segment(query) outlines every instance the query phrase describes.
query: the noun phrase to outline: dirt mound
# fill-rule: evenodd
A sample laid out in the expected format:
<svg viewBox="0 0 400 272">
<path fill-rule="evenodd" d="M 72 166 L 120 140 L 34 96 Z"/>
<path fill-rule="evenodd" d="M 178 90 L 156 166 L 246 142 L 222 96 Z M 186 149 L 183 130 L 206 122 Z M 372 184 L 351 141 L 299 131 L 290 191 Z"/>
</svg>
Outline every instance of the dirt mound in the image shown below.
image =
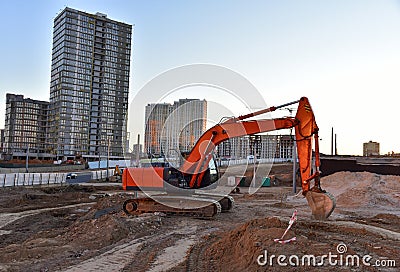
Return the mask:
<svg viewBox="0 0 400 272">
<path fill-rule="evenodd" d="M 107 214 L 97 219 L 85 220 L 77 220 L 68 226 L 59 226 L 59 228 L 48 229 L 39 231 L 23 241 L 10 244 L 2 248 L 2 254 L 0 256 L 0 263 L 8 264 L 13 266 L 19 263 L 18 268 L 14 271 L 55 271 L 58 266 L 67 266 L 68 263 L 74 263 L 79 260 L 89 258 L 95 255 L 100 250 L 105 249 L 109 246 L 125 238 L 129 235 L 129 229 L 118 214 Z M 52 259 L 51 264 L 45 259 Z M 27 264 L 34 259 L 34 264 Z M 44 261 L 35 261 L 40 259 Z"/>
<path fill-rule="evenodd" d="M 119 219 L 119 215 L 111 214 L 107 214 L 97 219 L 94 219 L 82 221 L 77 221 L 68 228 L 67 232 L 63 234 L 62 239 L 68 244 L 74 243 L 85 249 L 94 249 L 104 247 L 114 243 L 124 238 L 129 234 L 129 230 L 126 225 Z"/>
<path fill-rule="evenodd" d="M 321 179 L 321 186 L 335 196 L 338 207 L 354 208 L 363 207 L 372 207 L 395 208 L 400 206 L 400 176 L 380 175 L 367 172 L 338 172 Z"/>
<path fill-rule="evenodd" d="M 93 192 L 95 191 L 93 187 L 85 186 L 81 186 L 78 184 L 68 184 L 66 185 L 50 187 L 46 187 L 40 188 L 41 191 L 47 194 L 53 194 L 71 192 L 89 192 L 87 193 Z"/>
<path fill-rule="evenodd" d="M 136 227 L 138 233 L 148 231 L 143 229 L 144 222 L 155 225 L 153 221 L 143 219 L 142 222 L 128 221 L 127 217 L 121 209 L 124 197 L 118 194 L 110 196 L 105 196 L 97 199 L 97 203 L 84 207 L 80 206 L 46 212 L 41 213 L 32 217 L 27 216 L 18 220 L 12 225 L 7 226 L 11 233 L 2 236 L 7 241 L 2 248 L 3 254 L 0 254 L 0 263 L 4 263 L 14 267 L 14 262 L 18 262 L 24 268 L 26 268 L 25 263 L 33 259 L 52 259 L 52 265 L 46 261 L 38 262 L 30 266 L 30 271 L 53 270 L 59 269 L 53 265 L 67 266 L 72 263 L 79 262 L 80 260 L 90 258 L 99 252 L 107 250 L 109 246 L 117 243 L 132 234 L 132 230 Z M 22 234 L 18 224 L 25 225 L 30 225 L 29 230 Z"/>
<path fill-rule="evenodd" d="M 343 257 L 356 254 L 360 256 L 368 253 L 375 258 L 399 256 L 398 241 L 386 239 L 382 240 L 381 232 L 376 230 L 382 225 L 376 224 L 377 228 L 367 228 L 366 222 L 350 224 L 343 224 L 332 222 L 325 222 L 303 219 L 298 221 L 286 235 L 285 240 L 296 236 L 297 240 L 286 244 L 274 243 L 274 239 L 281 237 L 287 226 L 287 222 L 283 221 L 276 217 L 268 217 L 268 218 L 252 220 L 230 231 L 217 233 L 205 237 L 205 241 L 196 247 L 205 249 L 203 250 L 192 249 L 191 254 L 196 254 L 196 259 L 201 260 L 188 265 L 204 265 L 201 269 L 196 271 L 305 271 L 344 271 L 342 267 L 331 266 L 322 256 L 330 253 L 335 254 L 346 252 Z M 382 224 L 384 220 L 394 219 L 399 220 L 396 216 L 382 214 L 370 219 Z M 351 271 L 376 271 L 366 267 L 357 267 L 353 265 Z M 339 252 L 338 247 L 341 243 L 345 245 L 345 251 Z"/>
<path fill-rule="evenodd" d="M 53 165 L 53 161 L 49 161 L 36 159 L 29 159 L 28 162 L 30 165 L 35 164 L 42 164 Z M 0 163 L 7 164 L 25 164 L 26 162 L 26 160 L 12 159 L 13 160 L 3 161 Z"/>
<path fill-rule="evenodd" d="M 212 243 L 204 252 L 204 256 L 208 261 L 212 270 L 221 271 L 256 271 L 260 270 L 264 271 L 266 267 L 260 266 L 256 260 L 267 250 L 269 256 L 274 253 L 277 257 L 280 253 L 288 256 L 292 254 L 315 254 L 324 250 L 328 250 L 329 245 L 320 243 L 314 243 L 303 236 L 298 236 L 296 242 L 281 245 L 273 240 L 276 238 L 280 238 L 283 234 L 288 224 L 275 217 L 267 217 L 269 218 L 252 220 L 229 232 L 219 235 L 220 239 Z M 285 240 L 296 236 L 295 230 L 290 230 L 285 237 Z M 276 260 L 273 260 L 275 271 L 280 271 L 276 264 Z M 287 267 L 282 267 L 282 271 L 286 271 Z"/>
<path fill-rule="evenodd" d="M 0 202 L 0 208 L 2 212 L 18 212 L 43 208 L 57 207 L 57 206 L 94 201 L 89 198 L 91 192 L 76 186 L 60 186 L 39 188 L 41 187 L 33 188 L 27 188 L 20 186 L 21 187 L 0 188 L 1 201 Z"/>
<path fill-rule="evenodd" d="M 244 271 L 248 269 L 255 270 L 250 267 L 257 263 L 257 258 L 263 247 L 269 247 L 273 245 L 273 239 L 282 236 L 284 230 L 284 226 L 278 218 L 270 217 L 270 218 L 254 220 L 247 223 L 221 236 L 221 239 L 215 242 L 206 250 L 205 255 L 210 261 L 215 260 L 219 261 L 214 263 L 216 270 L 222 270 L 223 268 L 227 271 Z M 292 232 L 287 235 L 292 236 Z"/>
<path fill-rule="evenodd" d="M 67 230 L 62 239 L 69 243 L 77 243 L 86 248 L 94 248 L 107 246 L 124 238 L 129 234 L 129 229 L 122 219 L 126 217 L 123 211 L 121 210 L 122 204 L 126 197 L 116 194 L 112 196 L 108 196 L 98 199 L 97 203 L 83 216 L 74 222 Z"/>
</svg>

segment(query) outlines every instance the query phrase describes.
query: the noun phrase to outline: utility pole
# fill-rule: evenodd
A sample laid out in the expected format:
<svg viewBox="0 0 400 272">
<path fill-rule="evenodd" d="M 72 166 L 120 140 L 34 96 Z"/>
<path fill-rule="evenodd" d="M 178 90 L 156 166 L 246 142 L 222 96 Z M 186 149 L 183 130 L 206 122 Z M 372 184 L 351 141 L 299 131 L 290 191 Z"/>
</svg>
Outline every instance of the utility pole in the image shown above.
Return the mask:
<svg viewBox="0 0 400 272">
<path fill-rule="evenodd" d="M 335 132 L 335 153 L 333 153 L 337 156 L 338 155 L 337 152 L 337 135 Z"/>
<path fill-rule="evenodd" d="M 295 195 L 297 191 L 296 178 L 296 173 L 297 163 L 296 165 L 297 158 L 296 142 L 294 136 L 292 136 L 293 138 L 293 149 L 292 153 L 293 157 L 293 180 L 292 184 L 293 188 L 293 192 Z"/>
<path fill-rule="evenodd" d="M 101 160 L 100 149 L 100 145 L 99 143 L 98 150 L 98 169 L 102 168 L 101 167 Z"/>
<path fill-rule="evenodd" d="M 109 181 L 109 165 L 110 149 L 110 138 L 111 137 L 107 136 L 108 141 L 107 148 L 107 168 L 106 181 Z"/>
<path fill-rule="evenodd" d="M 97 141 L 98 145 L 98 168 L 100 171 L 101 165 L 101 154 L 100 152 L 102 144 L 102 128 L 100 128 L 98 132 L 97 138 L 98 136 L 98 143 Z"/>
<path fill-rule="evenodd" d="M 28 170 L 29 153 L 29 145 L 27 145 L 26 158 L 26 166 L 25 164 L 26 168 L 26 173 L 30 172 Z"/>
<path fill-rule="evenodd" d="M 333 128 L 332 126 L 331 133 L 331 155 L 334 155 L 334 135 Z"/>
<path fill-rule="evenodd" d="M 256 140 L 254 137 L 253 148 L 253 181 L 252 183 L 255 188 L 256 186 Z"/>
<path fill-rule="evenodd" d="M 138 134 L 137 137 L 136 155 L 136 167 L 139 167 L 140 153 L 140 134 Z"/>
</svg>

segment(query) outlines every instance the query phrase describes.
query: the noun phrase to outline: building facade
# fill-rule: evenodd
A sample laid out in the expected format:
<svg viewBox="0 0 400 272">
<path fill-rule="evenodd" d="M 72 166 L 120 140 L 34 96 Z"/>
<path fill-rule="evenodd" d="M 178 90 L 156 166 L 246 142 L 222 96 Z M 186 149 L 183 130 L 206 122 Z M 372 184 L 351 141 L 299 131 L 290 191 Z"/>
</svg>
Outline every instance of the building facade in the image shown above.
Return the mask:
<svg viewBox="0 0 400 272">
<path fill-rule="evenodd" d="M 207 107 L 207 103 L 205 100 L 193 99 L 180 99 L 174 102 L 171 108 L 171 112 L 165 124 L 165 128 L 163 134 L 165 141 L 164 151 L 169 157 L 173 157 L 184 152 L 190 152 L 200 137 L 206 131 Z"/>
<path fill-rule="evenodd" d="M 127 122 L 132 26 L 127 24 L 109 19 L 106 15 L 101 13 L 91 14 L 66 7 L 54 20 L 49 113 L 49 135 L 51 142 L 50 150 L 59 159 L 66 159 L 81 155 L 88 160 L 97 160 L 109 153 L 111 158 L 123 158 L 125 151 L 127 136 Z"/>
<path fill-rule="evenodd" d="M 13 159 L 25 159 L 28 153 L 29 158 L 47 159 L 51 159 L 54 157 L 50 154 L 49 145 L 47 138 L 48 125 L 47 118 L 48 116 L 49 102 L 45 101 L 33 100 L 22 95 L 6 94 L 6 109 L 4 134 L 3 153 L 4 159 L 8 160 Z"/>
<path fill-rule="evenodd" d="M 253 156 L 258 159 L 286 159 L 291 160 L 293 157 L 293 145 L 294 143 L 293 136 L 289 135 L 251 135 L 249 136 L 237 137 L 226 140 L 219 145 L 217 149 L 217 156 L 224 159 L 245 159 L 250 157 L 248 156 Z"/>
<path fill-rule="evenodd" d="M 165 145 L 165 139 L 161 137 L 161 133 L 164 127 L 164 125 L 171 111 L 171 104 L 165 103 L 159 103 L 157 104 L 148 104 L 145 109 L 145 133 L 144 138 L 145 152 L 150 155 L 151 154 L 155 156 L 161 156 L 162 152 L 163 153 L 160 146 Z"/>
<path fill-rule="evenodd" d="M 380 154 L 380 144 L 377 142 L 370 141 L 366 143 L 363 143 L 363 156 L 379 156 Z"/>
<path fill-rule="evenodd" d="M 4 133 L 4 129 L 0 129 L 0 160 L 3 160 L 4 158 L 4 153 L 3 155 L 4 149 L 4 144 L 5 140 Z"/>
<path fill-rule="evenodd" d="M 196 99 L 180 99 L 172 104 L 167 103 L 149 104 L 146 106 L 145 117 L 145 138 L 144 136 L 145 151 L 149 156 L 162 157 L 175 157 L 183 152 L 190 152 L 198 139 L 206 131 L 207 107 L 207 101 Z"/>
</svg>

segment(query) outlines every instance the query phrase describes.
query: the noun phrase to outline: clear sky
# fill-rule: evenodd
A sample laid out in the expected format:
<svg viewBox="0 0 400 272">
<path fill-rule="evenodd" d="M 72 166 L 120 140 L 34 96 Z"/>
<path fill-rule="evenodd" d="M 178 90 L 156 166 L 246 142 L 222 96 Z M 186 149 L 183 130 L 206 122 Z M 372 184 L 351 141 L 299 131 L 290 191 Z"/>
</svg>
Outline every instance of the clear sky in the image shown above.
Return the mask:
<svg viewBox="0 0 400 272">
<path fill-rule="evenodd" d="M 130 98 L 147 82 L 165 70 L 191 63 L 209 63 L 227 67 L 243 75 L 261 92 L 268 105 L 275 105 L 295 100 L 303 96 L 309 97 L 320 128 L 321 151 L 329 155 L 331 126 L 337 134 L 339 154 L 362 154 L 362 143 L 371 140 L 381 142 L 381 154 L 391 151 L 400 152 L 399 129 L 396 121 L 400 111 L 399 103 L 400 79 L 400 2 L 393 0 L 336 0 L 332 1 L 308 0 L 251 1 L 239 0 L 220 1 L 210 0 L 197 1 L 187 0 L 140 0 L 80 0 L 72 1 L 46 0 L 24 1 L 18 0 L 8 1 L 0 0 L 0 35 L 0 127 L 4 126 L 5 93 L 9 92 L 22 94 L 33 99 L 49 100 L 49 92 L 53 19 L 66 6 L 92 13 L 101 12 L 107 14 L 109 18 L 134 25 Z"/>
</svg>

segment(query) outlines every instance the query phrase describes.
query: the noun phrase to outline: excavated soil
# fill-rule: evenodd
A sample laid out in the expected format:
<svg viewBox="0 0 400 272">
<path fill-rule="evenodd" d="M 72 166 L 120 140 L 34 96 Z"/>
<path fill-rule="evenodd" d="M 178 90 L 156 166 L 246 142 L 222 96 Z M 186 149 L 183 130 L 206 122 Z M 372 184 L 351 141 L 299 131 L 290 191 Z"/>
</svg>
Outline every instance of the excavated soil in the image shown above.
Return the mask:
<svg viewBox="0 0 400 272">
<path fill-rule="evenodd" d="M 322 178 L 322 186 L 337 198 L 337 208 L 327 221 L 312 220 L 307 202 L 301 195 L 294 197 L 289 186 L 263 187 L 255 194 L 249 196 L 244 187 L 240 194 L 232 194 L 237 204 L 232 212 L 219 214 L 215 219 L 208 220 L 179 216 L 168 216 L 159 213 L 128 216 L 121 211 L 122 203 L 132 196 L 113 187 L 79 186 L 80 185 L 46 188 L 0 188 L 0 271 L 267 271 L 306 271 L 398 271 L 400 251 L 400 177 L 378 175 L 365 172 L 361 173 L 341 172 Z M 371 256 L 371 262 L 378 260 L 394 260 L 396 267 L 356 266 L 332 265 L 320 256 L 330 254 L 340 255 L 345 259 L 347 255 Z M 284 245 L 273 241 L 282 235 L 295 208 L 298 212 L 298 220 L 286 235 L 285 240 L 296 236 L 296 241 Z M 302 265 L 301 256 L 314 255 L 320 266 Z M 277 259 L 280 254 L 286 256 L 286 266 L 279 265 Z M 340 243 L 346 245 L 346 252 L 338 254 L 337 247 Z M 298 264 L 293 256 L 291 265 L 288 258 L 295 255 L 301 259 Z M 266 255 L 268 262 L 261 266 L 257 260 L 264 261 Z M 285 173 L 280 167 L 275 173 Z"/>
<path fill-rule="evenodd" d="M 375 211 L 379 208 L 383 210 L 387 210 L 391 211 L 395 208 L 400 208 L 400 176 L 382 175 L 366 172 L 339 172 L 323 178 L 321 182 L 323 188 L 336 196 L 337 204 L 339 208 L 370 208 Z"/>
<path fill-rule="evenodd" d="M 282 271 L 298 268 L 311 271 L 343 271 L 343 267 L 331 265 L 327 259 L 322 259 L 322 255 L 335 254 L 339 257 L 331 260 L 339 262 L 342 254 L 344 261 L 348 255 L 357 255 L 361 258 L 367 254 L 372 256 L 374 260 L 382 258 L 394 258 L 398 264 L 400 251 L 399 240 L 386 239 L 381 234 L 356 226 L 344 226 L 328 223 L 319 223 L 306 220 L 299 221 L 286 235 L 286 239 L 296 237 L 296 241 L 285 244 L 275 243 L 274 239 L 281 237 L 288 225 L 277 217 L 268 217 L 250 221 L 228 232 L 214 234 L 205 241 L 197 246 L 202 248 L 200 262 L 203 269 L 195 271 L 263 271 L 267 270 Z M 349 263 L 352 271 L 376 271 L 376 268 L 364 266 L 360 267 Z M 348 248 L 344 254 L 338 253 L 337 246 L 342 243 Z M 304 256 L 315 256 L 315 263 L 311 262 L 314 266 L 309 264 L 307 258 L 302 261 Z M 277 258 L 280 254 L 286 257 L 280 262 L 285 265 L 280 265 Z M 261 265 L 257 262 L 259 258 Z M 292 258 L 292 264 L 289 259 Z"/>
</svg>

